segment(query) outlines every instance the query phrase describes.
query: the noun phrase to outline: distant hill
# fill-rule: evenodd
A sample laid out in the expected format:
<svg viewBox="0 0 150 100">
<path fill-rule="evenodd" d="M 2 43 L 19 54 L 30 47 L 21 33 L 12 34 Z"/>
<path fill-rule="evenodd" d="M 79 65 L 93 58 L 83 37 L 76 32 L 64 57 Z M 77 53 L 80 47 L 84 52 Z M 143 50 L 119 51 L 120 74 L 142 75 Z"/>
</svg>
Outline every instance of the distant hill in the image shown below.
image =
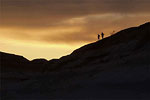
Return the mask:
<svg viewBox="0 0 150 100">
<path fill-rule="evenodd" d="M 31 61 L 30 61 L 22 56 L 11 54 L 6 53 L 2 52 L 0 52 L 0 62 L 1 72 L 8 72 L 6 71 L 10 72 L 14 71 L 12 72 L 22 71 L 20 72 L 27 71 L 34 72 L 39 71 L 41 72 L 42 71 L 44 66 L 43 67 L 44 63 L 47 63 L 47 60 L 43 59 L 35 59 Z"/>
<path fill-rule="evenodd" d="M 69 55 L 62 57 L 59 59 L 55 59 L 48 61 L 44 59 L 37 59 L 30 61 L 25 58 L 21 56 L 0 52 L 0 56 L 1 76 L 3 85 L 2 92 L 7 91 L 3 97 L 3 98 L 8 99 L 12 98 L 15 99 L 44 99 L 91 99 L 91 100 L 96 99 L 137 99 L 139 98 L 143 100 L 150 99 L 150 86 L 149 88 L 150 80 L 150 26 L 150 22 L 144 24 L 137 27 L 134 27 L 123 30 L 109 37 L 103 39 L 94 43 L 88 44 L 74 51 Z"/>
</svg>

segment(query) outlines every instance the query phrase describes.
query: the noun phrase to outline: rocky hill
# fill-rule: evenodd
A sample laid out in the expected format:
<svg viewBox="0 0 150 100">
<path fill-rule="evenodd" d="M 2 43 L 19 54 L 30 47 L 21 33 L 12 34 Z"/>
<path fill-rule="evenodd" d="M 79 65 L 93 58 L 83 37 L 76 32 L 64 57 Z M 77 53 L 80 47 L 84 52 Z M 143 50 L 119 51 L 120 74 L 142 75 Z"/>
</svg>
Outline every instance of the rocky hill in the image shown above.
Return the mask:
<svg viewBox="0 0 150 100">
<path fill-rule="evenodd" d="M 149 22 L 137 27 L 129 28 L 121 31 L 111 36 L 99 41 L 84 46 L 74 51 L 69 55 L 60 58 L 47 61 L 43 59 L 37 59 L 30 61 L 20 56 L 13 55 L 0 52 L 0 58 L 2 86 L 2 95 L 1 95 L 3 99 L 31 99 L 41 100 L 58 99 L 92 99 L 90 100 L 97 99 L 140 99 L 144 100 L 150 99 L 150 86 L 149 88 L 150 80 L 150 26 L 150 22 Z"/>
</svg>

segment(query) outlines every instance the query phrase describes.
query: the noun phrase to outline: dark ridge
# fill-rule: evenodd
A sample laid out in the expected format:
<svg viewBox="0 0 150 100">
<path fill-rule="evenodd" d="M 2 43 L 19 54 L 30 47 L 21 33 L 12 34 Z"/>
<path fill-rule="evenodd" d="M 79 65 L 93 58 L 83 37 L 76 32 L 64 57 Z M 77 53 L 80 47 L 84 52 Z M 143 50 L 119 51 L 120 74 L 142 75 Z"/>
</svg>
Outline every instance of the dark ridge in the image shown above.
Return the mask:
<svg viewBox="0 0 150 100">
<path fill-rule="evenodd" d="M 61 57 L 56 63 L 55 61 L 55 67 L 53 68 L 59 69 L 63 68 L 63 66 L 71 62 L 75 61 L 79 59 L 86 54 L 86 53 L 91 51 L 94 50 L 98 49 L 100 51 L 98 52 L 103 52 L 108 48 L 109 48 L 114 45 L 122 44 L 123 43 L 127 43 L 131 41 L 135 41 L 133 40 L 139 41 L 139 43 L 137 43 L 137 45 L 134 50 L 138 51 L 138 48 L 140 48 L 148 43 L 148 41 L 150 41 L 149 31 L 150 29 L 150 23 L 146 23 L 146 24 L 141 25 L 137 27 L 133 27 L 126 29 L 120 31 L 113 35 L 109 37 L 105 38 L 102 40 L 89 44 L 86 45 L 78 49 L 77 49 L 70 54 L 71 55 Z"/>
<path fill-rule="evenodd" d="M 150 27 L 150 22 L 148 22 L 144 24 L 139 26 L 141 28 Z"/>
<path fill-rule="evenodd" d="M 21 68 L 21 70 L 26 68 L 28 66 L 29 60 L 28 60 L 22 56 L 14 55 L 15 54 L 10 54 L 2 52 L 0 52 L 0 62 L 1 70 L 4 71 L 8 70 L 9 69 L 20 70 Z M 4 66 L 6 67 L 3 67 Z"/>
<path fill-rule="evenodd" d="M 146 23 L 142 25 L 141 25 L 138 27 L 133 27 L 126 29 L 122 30 L 119 32 L 118 32 L 115 34 L 102 40 L 98 41 L 97 42 L 86 45 L 74 51 L 73 51 L 72 55 L 77 55 L 81 54 L 83 55 L 84 53 L 89 51 L 89 50 L 101 48 L 101 49 L 106 48 L 110 46 L 115 45 L 122 43 L 126 43 L 132 40 L 134 40 L 138 39 L 138 40 L 142 38 L 144 41 L 144 39 L 149 40 L 150 40 L 149 37 L 150 39 L 150 22 L 149 22 L 147 23 Z"/>
<path fill-rule="evenodd" d="M 136 40 L 139 42 L 136 47 L 135 50 L 140 49 L 140 48 L 148 43 L 149 43 L 150 39 L 150 22 L 149 22 L 147 23 L 146 23 L 137 27 L 133 27 L 126 29 L 122 30 L 111 36 L 103 39 L 99 41 L 93 42 L 95 43 L 88 44 L 72 52 L 70 55 L 64 56 L 59 59 L 55 59 L 48 61 L 44 59 L 35 59 L 31 61 L 28 60 L 22 56 L 15 55 L 13 54 L 9 54 L 1 52 L 0 51 L 0 56 L 1 66 L 5 66 L 6 67 L 3 69 L 7 69 L 6 66 L 10 68 L 14 68 L 20 70 L 29 70 L 27 69 L 34 71 L 34 70 L 39 71 L 43 70 L 43 68 L 47 70 L 48 69 L 52 70 L 53 69 L 57 69 L 64 68 L 62 67 L 69 63 L 77 60 L 83 56 L 84 56 L 84 54 L 90 51 L 92 51 L 98 49 L 99 49 L 99 52 L 105 52 L 102 50 L 104 50 L 111 47 L 111 46 L 116 45 L 123 43 L 127 43 L 131 41 Z M 90 57 L 89 59 L 91 59 Z"/>
<path fill-rule="evenodd" d="M 37 59 L 30 61 L 22 56 L 11 54 L 6 53 L 2 52 L 0 52 L 0 62 L 1 72 L 5 72 L 14 71 L 14 72 L 19 71 L 33 71 L 31 72 L 36 71 L 34 72 L 38 71 L 42 72 L 43 68 L 48 61 L 44 59 Z"/>
<path fill-rule="evenodd" d="M 0 51 L 0 53 L 1 61 L 6 60 L 12 60 L 13 58 L 13 60 L 18 62 L 19 61 L 30 61 L 22 56 L 13 54 L 10 54 L 3 52 Z"/>
<path fill-rule="evenodd" d="M 44 63 L 48 61 L 49 60 L 44 59 L 40 58 L 42 59 L 34 59 L 30 61 L 33 63 Z"/>
</svg>

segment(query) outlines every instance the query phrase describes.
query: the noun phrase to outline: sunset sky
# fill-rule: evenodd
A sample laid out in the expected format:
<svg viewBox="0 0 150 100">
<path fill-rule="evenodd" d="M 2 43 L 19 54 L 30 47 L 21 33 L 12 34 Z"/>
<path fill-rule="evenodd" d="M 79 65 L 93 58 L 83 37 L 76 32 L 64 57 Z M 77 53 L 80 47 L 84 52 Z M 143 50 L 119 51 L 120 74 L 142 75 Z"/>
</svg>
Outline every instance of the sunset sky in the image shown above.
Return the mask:
<svg viewBox="0 0 150 100">
<path fill-rule="evenodd" d="M 109 36 L 113 31 L 119 31 L 119 30 L 134 26 L 137 26 L 146 22 L 150 21 L 150 0 L 0 0 L 0 51 L 22 55 L 30 60 L 36 58 L 43 58 L 47 59 L 58 58 L 65 55 L 70 54 L 73 50 L 82 46 L 89 43 L 97 41 L 97 34 L 103 32 L 105 33 L 105 36 Z"/>
</svg>

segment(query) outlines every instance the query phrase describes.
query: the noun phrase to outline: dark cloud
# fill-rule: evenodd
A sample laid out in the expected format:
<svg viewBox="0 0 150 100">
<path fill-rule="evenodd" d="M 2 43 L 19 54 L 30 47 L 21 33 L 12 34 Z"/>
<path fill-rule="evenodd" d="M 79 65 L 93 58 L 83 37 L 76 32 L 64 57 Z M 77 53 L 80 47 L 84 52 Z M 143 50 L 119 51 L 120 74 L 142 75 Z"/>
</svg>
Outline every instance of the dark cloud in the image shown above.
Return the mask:
<svg viewBox="0 0 150 100">
<path fill-rule="evenodd" d="M 50 43 L 75 43 L 93 41 L 96 39 L 96 35 L 101 32 L 105 32 L 108 37 L 111 31 L 115 30 L 115 31 L 132 26 L 136 26 L 136 25 L 144 23 L 149 20 L 150 16 L 150 0 L 1 0 L 0 15 L 0 28 L 8 28 L 12 28 L 12 32 L 0 32 L 0 35 L 6 37 L 14 39 L 27 40 L 32 40 Z M 73 31 L 69 30 L 73 29 Z M 54 31 L 57 30 L 58 32 Z"/>
<path fill-rule="evenodd" d="M 62 20 L 64 20 L 70 18 L 84 16 L 94 14 L 98 14 L 115 13 L 128 14 L 145 13 L 149 13 L 150 9 L 149 3 L 150 5 L 150 0 L 2 0 L 1 3 L 1 8 L 2 15 L 1 17 L 3 26 L 12 26 L 17 25 L 15 26 L 32 27 L 46 27 L 54 23 L 56 23 Z"/>
</svg>

